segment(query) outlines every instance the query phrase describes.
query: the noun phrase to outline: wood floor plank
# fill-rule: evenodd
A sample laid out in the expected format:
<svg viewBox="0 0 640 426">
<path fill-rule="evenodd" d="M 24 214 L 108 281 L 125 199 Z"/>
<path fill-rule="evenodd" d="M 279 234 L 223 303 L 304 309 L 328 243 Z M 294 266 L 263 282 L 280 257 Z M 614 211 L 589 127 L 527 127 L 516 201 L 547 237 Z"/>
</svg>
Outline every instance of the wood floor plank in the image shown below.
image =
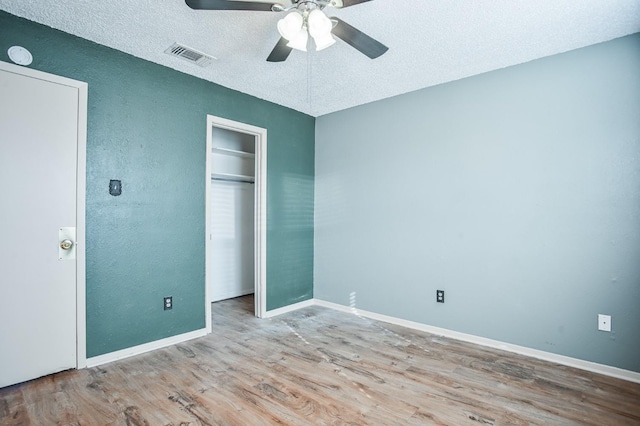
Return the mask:
<svg viewBox="0 0 640 426">
<path fill-rule="evenodd" d="M 26 406 L 20 386 L 12 386 L 4 389 L 4 393 L 0 388 L 0 395 L 5 394 L 0 399 L 0 424 L 10 426 L 26 425 L 30 424 Z"/>
<path fill-rule="evenodd" d="M 208 336 L 91 369 L 64 372 L 0 390 L 0 424 L 9 426 L 26 425 L 163 425 L 450 425 L 640 425 L 640 385 L 514 354 L 466 343 L 319 307 L 311 307 L 270 319 L 261 320 L 253 317 L 253 298 L 249 296 L 215 303 L 212 310 L 213 333 Z"/>
</svg>

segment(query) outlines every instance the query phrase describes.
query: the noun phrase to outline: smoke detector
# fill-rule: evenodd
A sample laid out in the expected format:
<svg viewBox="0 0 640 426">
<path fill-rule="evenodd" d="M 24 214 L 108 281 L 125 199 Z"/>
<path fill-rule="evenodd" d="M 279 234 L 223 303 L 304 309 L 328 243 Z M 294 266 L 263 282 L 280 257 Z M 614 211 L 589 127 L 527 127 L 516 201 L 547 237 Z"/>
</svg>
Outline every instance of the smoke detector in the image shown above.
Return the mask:
<svg viewBox="0 0 640 426">
<path fill-rule="evenodd" d="M 33 58 L 30 52 L 25 48 L 21 46 L 12 46 L 7 51 L 9 58 L 15 63 L 19 65 L 26 66 L 31 65 Z"/>
</svg>

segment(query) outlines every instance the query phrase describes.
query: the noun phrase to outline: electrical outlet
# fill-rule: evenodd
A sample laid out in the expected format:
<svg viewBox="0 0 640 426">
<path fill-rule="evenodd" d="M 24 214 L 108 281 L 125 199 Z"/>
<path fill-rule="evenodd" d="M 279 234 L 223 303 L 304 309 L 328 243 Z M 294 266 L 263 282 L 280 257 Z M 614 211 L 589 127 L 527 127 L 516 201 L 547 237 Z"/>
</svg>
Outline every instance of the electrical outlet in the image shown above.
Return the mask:
<svg viewBox="0 0 640 426">
<path fill-rule="evenodd" d="M 612 316 L 608 315 L 599 314 L 598 317 L 598 330 L 603 331 L 610 332 L 611 330 L 611 317 Z"/>
<path fill-rule="evenodd" d="M 445 294 L 444 290 L 437 290 L 436 295 L 436 301 L 439 303 L 444 303 L 444 294 Z"/>
<path fill-rule="evenodd" d="M 173 306 L 172 300 L 172 296 L 167 296 L 169 297 L 164 297 L 164 310 L 171 310 Z"/>
</svg>

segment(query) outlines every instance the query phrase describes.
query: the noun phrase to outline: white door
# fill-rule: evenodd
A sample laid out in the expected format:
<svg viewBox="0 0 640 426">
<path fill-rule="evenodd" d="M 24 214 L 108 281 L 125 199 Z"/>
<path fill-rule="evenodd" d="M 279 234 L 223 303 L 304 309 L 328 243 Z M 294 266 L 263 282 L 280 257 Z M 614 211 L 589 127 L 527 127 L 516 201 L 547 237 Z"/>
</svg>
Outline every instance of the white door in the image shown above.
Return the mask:
<svg viewBox="0 0 640 426">
<path fill-rule="evenodd" d="M 211 129 L 213 145 L 210 158 L 212 173 L 210 187 L 211 234 L 210 269 L 212 273 L 209 295 L 212 302 L 255 293 L 255 279 L 254 262 L 255 258 L 254 229 L 255 225 L 254 214 L 255 197 L 254 190 L 256 164 L 256 138 L 254 134 L 222 128 Z"/>
<path fill-rule="evenodd" d="M 212 285 L 209 293 L 211 302 L 232 298 L 254 293 L 255 289 L 254 258 L 254 185 L 247 182 L 219 181 L 213 180 L 211 184 L 211 257 L 209 261 L 211 266 L 212 280 Z"/>
<path fill-rule="evenodd" d="M 7 66 L 0 70 L 0 183 L 0 223 L 3 229 L 0 247 L 0 387 L 28 380 L 77 366 L 76 339 L 76 283 L 75 238 L 72 234 L 76 224 L 76 180 L 78 153 L 79 88 L 7 71 Z M 60 249 L 61 238 L 71 240 L 75 245 L 67 250 Z M 68 233 L 61 237 L 60 228 L 72 228 L 63 230 Z"/>
</svg>

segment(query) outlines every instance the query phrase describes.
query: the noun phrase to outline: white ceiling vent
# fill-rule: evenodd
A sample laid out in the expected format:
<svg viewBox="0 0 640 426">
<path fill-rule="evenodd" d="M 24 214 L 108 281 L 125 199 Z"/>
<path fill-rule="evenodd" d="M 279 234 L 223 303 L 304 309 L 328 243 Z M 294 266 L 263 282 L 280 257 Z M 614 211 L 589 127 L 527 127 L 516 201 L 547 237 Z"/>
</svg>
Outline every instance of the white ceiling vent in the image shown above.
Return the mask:
<svg viewBox="0 0 640 426">
<path fill-rule="evenodd" d="M 205 67 L 209 65 L 215 58 L 204 53 L 177 43 L 175 43 L 164 51 L 169 55 L 178 57 L 200 66 Z"/>
</svg>

